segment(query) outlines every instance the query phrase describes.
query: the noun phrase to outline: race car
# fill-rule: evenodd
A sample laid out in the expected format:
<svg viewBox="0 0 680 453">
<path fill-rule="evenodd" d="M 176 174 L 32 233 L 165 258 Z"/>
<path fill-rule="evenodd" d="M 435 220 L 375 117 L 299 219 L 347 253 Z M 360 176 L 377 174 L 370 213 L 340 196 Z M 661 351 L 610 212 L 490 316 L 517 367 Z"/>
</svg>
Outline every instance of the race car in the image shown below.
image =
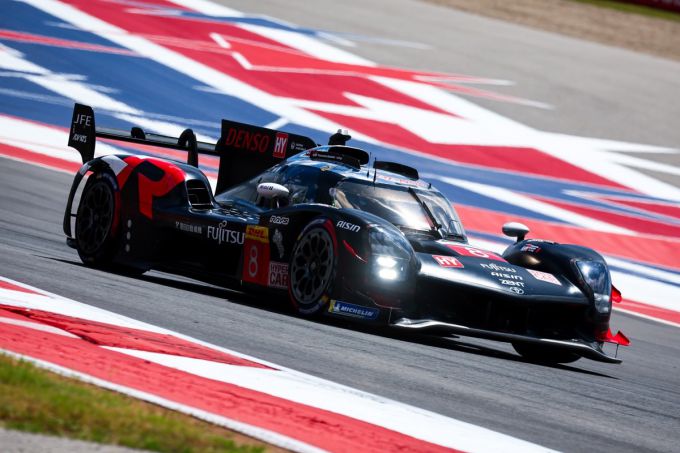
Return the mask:
<svg viewBox="0 0 680 453">
<path fill-rule="evenodd" d="M 609 326 L 612 304 L 622 297 L 613 286 L 606 260 L 591 248 L 527 238 L 528 228 L 514 221 L 503 226 L 503 233 L 517 239 L 502 255 L 470 245 L 465 230 L 450 201 L 411 166 L 374 159 L 368 151 L 346 145 L 351 136 L 341 131 L 331 136 L 328 145 L 319 145 L 308 137 L 222 119 L 220 139 L 215 143 L 200 142 L 189 128 L 176 138 L 146 133 L 135 126 L 130 132 L 96 127 L 94 111 L 89 106 L 75 104 L 68 144 L 80 152 L 83 162 L 70 190 L 63 224 L 68 244 L 76 249 L 82 261 L 89 266 L 139 274 L 153 268 L 244 291 L 267 291 L 289 300 L 295 311 L 303 316 L 330 316 L 441 336 L 470 336 L 510 342 L 527 360 L 552 364 L 572 362 L 582 357 L 616 364 L 621 360 L 602 351 L 605 342 L 628 346 L 629 340 L 620 332 L 613 336 Z M 187 152 L 187 163 L 136 154 L 110 154 L 94 158 L 97 137 Z M 201 153 L 220 158 L 214 192 L 209 178 L 197 167 Z"/>
</svg>

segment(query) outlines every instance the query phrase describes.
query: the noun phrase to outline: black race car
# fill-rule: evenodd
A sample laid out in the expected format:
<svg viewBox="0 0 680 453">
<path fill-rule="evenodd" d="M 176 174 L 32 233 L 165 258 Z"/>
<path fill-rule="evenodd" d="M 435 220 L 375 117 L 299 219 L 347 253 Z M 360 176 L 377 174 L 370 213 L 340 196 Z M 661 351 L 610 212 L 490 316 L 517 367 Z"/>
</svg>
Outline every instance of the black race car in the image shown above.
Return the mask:
<svg viewBox="0 0 680 453">
<path fill-rule="evenodd" d="M 326 146 L 319 146 L 309 137 L 223 120 L 221 138 L 214 144 L 199 142 L 189 128 L 178 138 L 148 134 L 137 127 L 128 132 L 95 127 L 94 113 L 89 106 L 75 105 L 68 143 L 82 154 L 83 163 L 70 190 L 64 221 L 68 244 L 75 248 L 86 265 L 139 273 L 155 268 L 223 286 L 274 291 L 288 298 L 299 314 L 336 316 L 436 335 L 465 335 L 511 342 L 516 350 L 531 361 L 565 363 L 584 357 L 615 364 L 621 361 L 602 352 L 604 341 L 626 346 L 629 342 L 623 334 L 612 335 L 609 326 L 612 303 L 621 297 L 612 284 L 605 259 L 592 249 L 525 237 L 529 229 L 518 223 L 505 224 L 502 232 L 518 239 L 501 255 L 471 246 L 452 204 L 413 168 L 394 162 L 373 160 L 367 151 L 345 145 L 350 137 L 338 131 Z M 187 163 L 136 155 L 110 155 L 94 158 L 96 137 L 187 151 Z M 198 167 L 199 153 L 220 157 L 215 194 L 206 175 Z M 75 212 L 73 199 L 80 198 Z"/>
</svg>

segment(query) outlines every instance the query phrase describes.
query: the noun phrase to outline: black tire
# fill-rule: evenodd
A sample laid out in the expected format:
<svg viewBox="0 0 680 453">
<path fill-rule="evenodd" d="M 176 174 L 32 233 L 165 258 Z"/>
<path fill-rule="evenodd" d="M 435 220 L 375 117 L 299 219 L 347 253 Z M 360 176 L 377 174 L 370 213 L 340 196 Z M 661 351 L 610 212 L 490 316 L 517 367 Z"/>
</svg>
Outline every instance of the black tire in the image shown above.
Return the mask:
<svg viewBox="0 0 680 453">
<path fill-rule="evenodd" d="M 100 268 L 110 267 L 115 251 L 116 239 L 114 229 L 114 222 L 117 208 L 115 192 L 109 175 L 105 173 L 97 173 L 89 178 L 83 191 L 79 205 L 75 225 L 75 238 L 78 254 L 85 265 Z"/>
<path fill-rule="evenodd" d="M 517 342 L 512 344 L 515 351 L 528 361 L 537 363 L 550 365 L 571 363 L 576 361 L 581 358 L 581 356 L 572 352 L 562 350 L 558 348 L 553 348 L 529 343 Z"/>
<path fill-rule="evenodd" d="M 311 316 L 319 314 L 329 302 L 328 295 L 334 281 L 337 261 L 337 253 L 334 227 L 331 221 L 326 219 L 317 219 L 309 224 L 301 233 L 294 247 L 289 265 L 289 297 L 296 311 L 303 316 Z"/>
</svg>

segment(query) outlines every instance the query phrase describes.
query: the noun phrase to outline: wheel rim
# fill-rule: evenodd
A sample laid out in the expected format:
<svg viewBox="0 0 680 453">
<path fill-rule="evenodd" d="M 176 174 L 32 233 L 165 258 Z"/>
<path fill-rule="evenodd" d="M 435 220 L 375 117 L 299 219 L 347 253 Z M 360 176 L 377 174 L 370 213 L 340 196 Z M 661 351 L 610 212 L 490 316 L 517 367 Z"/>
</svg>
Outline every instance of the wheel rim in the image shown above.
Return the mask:
<svg viewBox="0 0 680 453">
<path fill-rule="evenodd" d="M 81 203 L 81 210 L 77 219 L 77 237 L 80 248 L 85 253 L 93 253 L 100 249 L 104 244 L 108 237 L 112 222 L 113 216 L 113 194 L 109 187 L 103 182 L 97 182 L 87 191 Z"/>
<path fill-rule="evenodd" d="M 330 280 L 333 268 L 333 244 L 328 231 L 318 228 L 306 233 L 295 248 L 291 265 L 291 290 L 297 302 L 303 306 L 316 303 L 321 298 Z"/>
</svg>

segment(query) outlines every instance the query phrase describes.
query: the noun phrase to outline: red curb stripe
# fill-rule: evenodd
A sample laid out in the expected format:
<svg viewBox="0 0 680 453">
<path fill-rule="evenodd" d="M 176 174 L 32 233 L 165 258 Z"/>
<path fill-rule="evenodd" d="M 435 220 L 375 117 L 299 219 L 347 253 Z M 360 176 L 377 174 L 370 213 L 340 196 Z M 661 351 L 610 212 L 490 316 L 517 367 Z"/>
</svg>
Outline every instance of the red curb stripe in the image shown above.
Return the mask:
<svg viewBox="0 0 680 453">
<path fill-rule="evenodd" d="M 201 377 L 99 347 L 84 341 L 12 325 L 5 325 L 0 331 L 0 348 L 42 360 L 120 385 L 151 394 L 185 405 L 275 432 L 330 451 L 373 452 L 446 452 L 456 451 L 352 418 L 233 385 Z"/>
<path fill-rule="evenodd" d="M 32 294 L 41 294 L 31 289 L 23 287 L 7 281 L 1 280 L 0 281 L 0 288 L 3 289 L 20 292 Z"/>
<path fill-rule="evenodd" d="M 661 320 L 680 325 L 680 312 L 675 311 L 629 300 L 624 300 L 620 303 L 614 304 L 614 309 L 623 311 L 635 314 L 639 314 L 653 318 L 657 320 Z"/>
<path fill-rule="evenodd" d="M 89 343 L 100 346 L 123 348 L 207 360 L 232 365 L 266 369 L 274 369 L 265 365 L 175 337 L 175 336 L 126 327 L 119 326 L 38 310 L 32 310 L 6 305 L 0 305 L 0 309 L 22 316 L 26 319 L 58 328 L 77 336 Z"/>
<path fill-rule="evenodd" d="M 32 164 L 36 164 L 63 171 L 74 173 L 78 171 L 81 165 L 79 163 L 65 160 L 26 150 L 26 149 L 16 147 L 0 142 L 0 156 L 18 159 Z"/>
</svg>

